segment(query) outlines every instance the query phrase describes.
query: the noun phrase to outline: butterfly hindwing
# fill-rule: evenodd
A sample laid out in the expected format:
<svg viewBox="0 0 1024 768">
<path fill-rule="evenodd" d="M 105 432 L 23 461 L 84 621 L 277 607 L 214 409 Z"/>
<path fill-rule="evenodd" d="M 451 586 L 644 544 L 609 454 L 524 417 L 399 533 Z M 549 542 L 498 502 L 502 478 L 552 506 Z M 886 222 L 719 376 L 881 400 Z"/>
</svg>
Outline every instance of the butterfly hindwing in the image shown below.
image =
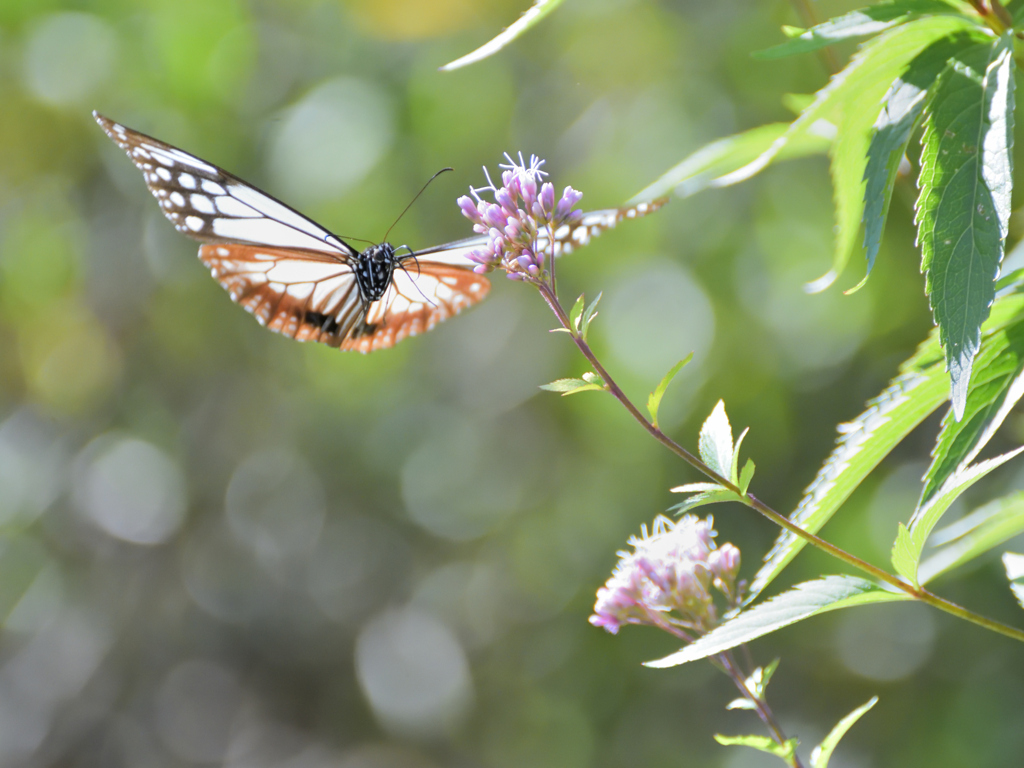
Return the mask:
<svg viewBox="0 0 1024 768">
<path fill-rule="evenodd" d="M 350 266 L 318 254 L 238 244 L 205 244 L 200 249 L 200 259 L 234 300 L 270 329 L 301 341 L 317 341 L 346 350 L 368 352 L 389 347 L 409 336 L 429 330 L 437 323 L 482 300 L 489 291 L 489 280 L 467 268 L 421 259 L 411 259 L 396 269 L 390 287 L 381 299 L 370 304 L 364 318 L 356 279 Z"/>
<path fill-rule="evenodd" d="M 234 300 L 255 316 L 260 323 L 275 331 L 299 340 L 315 340 L 338 347 L 358 320 L 362 309 L 357 283 L 351 266 L 321 254 L 238 244 L 206 244 L 200 247 L 200 259 Z"/>
<path fill-rule="evenodd" d="M 351 336 L 342 343 L 341 348 L 368 352 L 392 346 L 408 336 L 428 331 L 438 323 L 481 301 L 489 293 L 490 285 L 488 279 L 463 266 L 454 266 L 438 261 L 417 258 L 403 263 L 394 273 L 391 286 L 383 298 L 371 305 L 361 325 L 354 328 Z"/>
<path fill-rule="evenodd" d="M 577 222 L 563 225 L 554 232 L 554 254 L 556 258 L 573 252 L 577 248 L 588 244 L 590 240 L 603 232 L 613 228 L 623 220 L 641 217 L 659 209 L 667 202 L 668 198 L 660 198 L 650 202 L 644 202 L 630 206 L 592 211 L 583 214 Z M 488 241 L 487 235 L 479 235 L 418 251 L 416 255 L 428 255 L 445 263 L 456 264 L 465 261 L 468 253 L 472 250 L 486 245 Z M 549 254 L 553 248 L 548 234 L 542 231 L 537 236 L 536 251 Z"/>
</svg>

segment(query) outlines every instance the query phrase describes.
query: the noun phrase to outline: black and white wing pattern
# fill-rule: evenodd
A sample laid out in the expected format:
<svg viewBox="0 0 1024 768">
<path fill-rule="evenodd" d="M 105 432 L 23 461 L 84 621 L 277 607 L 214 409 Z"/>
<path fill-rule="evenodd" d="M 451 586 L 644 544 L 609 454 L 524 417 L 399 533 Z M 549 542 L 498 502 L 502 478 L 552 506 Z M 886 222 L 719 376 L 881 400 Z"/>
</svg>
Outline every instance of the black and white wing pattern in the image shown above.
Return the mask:
<svg viewBox="0 0 1024 768">
<path fill-rule="evenodd" d="M 475 265 L 464 258 L 469 248 L 438 249 L 408 265 L 396 265 L 387 290 L 378 300 L 368 300 L 360 288 L 357 271 L 362 255 L 335 235 L 283 203 L 224 170 L 182 150 L 94 113 L 95 120 L 142 172 L 148 186 L 166 216 L 180 232 L 203 242 L 198 256 L 233 299 L 268 328 L 301 341 L 314 340 L 341 348 L 366 352 L 389 347 L 408 336 L 428 330 L 437 323 L 482 300 L 490 288 L 488 279 L 471 271 Z"/>
<path fill-rule="evenodd" d="M 668 198 L 660 198 L 649 202 L 643 202 L 630 206 L 598 210 L 584 213 L 580 219 L 572 224 L 565 224 L 554 231 L 553 253 L 556 258 L 571 253 L 577 248 L 587 245 L 591 239 L 612 228 L 624 220 L 642 217 L 657 210 L 668 202 Z M 479 235 L 473 237 L 418 251 L 417 256 L 439 252 L 448 254 L 445 258 L 465 259 L 465 254 L 473 249 L 487 244 L 487 235 Z M 542 232 L 538 237 L 536 251 L 548 254 L 552 253 L 552 243 L 547 234 Z"/>
<path fill-rule="evenodd" d="M 358 255 L 356 251 L 325 229 L 288 206 L 220 168 L 159 140 L 128 128 L 94 112 L 95 119 L 111 139 L 125 152 L 142 173 L 151 192 L 158 201 L 164 214 L 181 233 L 206 242 L 238 242 L 282 248 L 320 251 L 351 258 Z"/>
<path fill-rule="evenodd" d="M 337 236 L 280 201 L 218 167 L 169 144 L 126 127 L 94 112 L 98 124 L 138 167 L 162 211 L 180 232 L 203 242 L 198 256 L 233 299 L 269 329 L 301 341 L 318 341 L 340 349 L 367 352 L 390 347 L 408 336 L 420 333 L 482 300 L 490 290 L 489 280 L 473 271 L 474 263 L 466 258 L 469 251 L 485 243 L 481 235 L 398 257 L 387 243 L 359 252 Z M 553 233 L 555 255 L 568 253 L 623 219 L 643 215 L 661 206 L 663 200 L 637 206 L 592 212 Z M 544 237 L 538 245 L 546 250 L 553 245 Z"/>
</svg>

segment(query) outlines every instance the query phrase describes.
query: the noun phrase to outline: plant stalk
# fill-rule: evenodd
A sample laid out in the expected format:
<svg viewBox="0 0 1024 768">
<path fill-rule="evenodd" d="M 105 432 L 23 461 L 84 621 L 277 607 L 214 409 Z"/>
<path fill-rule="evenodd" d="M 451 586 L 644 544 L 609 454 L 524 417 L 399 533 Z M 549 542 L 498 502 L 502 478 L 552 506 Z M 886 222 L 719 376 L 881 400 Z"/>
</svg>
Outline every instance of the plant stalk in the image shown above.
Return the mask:
<svg viewBox="0 0 1024 768">
<path fill-rule="evenodd" d="M 910 583 L 856 556 L 805 530 L 749 493 L 745 494 L 728 479 L 720 475 L 695 456 L 666 435 L 643 415 L 621 389 L 603 366 L 585 340 L 577 334 L 556 295 L 547 284 L 537 282 L 539 291 L 562 325 L 572 337 L 575 344 L 605 383 L 608 390 L 655 439 L 699 472 L 737 495 L 745 504 L 776 524 L 815 547 L 886 584 L 930 605 L 960 618 L 1024 643 L 1024 631 L 977 614 Z"/>
</svg>

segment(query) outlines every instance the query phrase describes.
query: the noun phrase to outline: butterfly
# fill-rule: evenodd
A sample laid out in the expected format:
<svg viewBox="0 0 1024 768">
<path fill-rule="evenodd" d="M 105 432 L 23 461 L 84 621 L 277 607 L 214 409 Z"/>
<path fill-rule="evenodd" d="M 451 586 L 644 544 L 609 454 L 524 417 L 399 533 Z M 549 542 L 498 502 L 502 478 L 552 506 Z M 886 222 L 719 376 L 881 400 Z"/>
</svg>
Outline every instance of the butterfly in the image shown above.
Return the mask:
<svg viewBox="0 0 1024 768">
<path fill-rule="evenodd" d="M 277 199 L 205 160 L 92 112 L 95 120 L 140 170 L 163 213 L 181 233 L 200 241 L 199 258 L 230 296 L 267 328 L 300 341 L 318 341 L 343 350 L 368 352 L 393 346 L 404 338 L 433 328 L 436 324 L 483 300 L 490 289 L 489 280 L 474 271 L 467 254 L 487 241 L 482 235 L 403 254 L 386 241 L 361 251 Z M 555 231 L 552 243 L 542 236 L 537 249 L 561 256 L 624 219 L 644 215 L 662 204 L 661 200 L 636 206 L 595 211 L 584 215 L 575 223 Z"/>
</svg>

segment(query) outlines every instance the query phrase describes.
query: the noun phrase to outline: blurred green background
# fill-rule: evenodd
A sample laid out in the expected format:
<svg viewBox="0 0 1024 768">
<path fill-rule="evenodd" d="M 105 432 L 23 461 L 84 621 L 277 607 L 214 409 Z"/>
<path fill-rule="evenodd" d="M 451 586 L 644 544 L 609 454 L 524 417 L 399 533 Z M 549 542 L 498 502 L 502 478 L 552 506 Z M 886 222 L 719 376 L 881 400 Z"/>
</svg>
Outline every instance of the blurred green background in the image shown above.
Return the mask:
<svg viewBox="0 0 1024 768">
<path fill-rule="evenodd" d="M 541 394 L 537 385 L 586 370 L 536 294 L 499 277 L 484 304 L 392 350 L 361 357 L 272 335 L 228 299 L 159 211 L 137 171 L 91 120 L 92 109 L 200 155 L 277 195 L 342 235 L 378 240 L 431 173 L 451 164 L 393 231 L 391 241 L 421 247 L 471 234 L 454 201 L 508 150 L 542 155 L 556 184 L 582 189 L 584 208 L 618 205 L 702 143 L 765 122 L 790 119 L 781 96 L 815 91 L 827 78 L 816 57 L 755 63 L 748 53 L 780 41 L 779 24 L 799 22 L 785 1 L 570 0 L 537 29 L 488 62 L 447 75 L 436 68 L 478 46 L 518 16 L 527 0 L 80 0 L 0 0 L 0 587 L 0 766 L 204 766 L 312 768 L 775 766 L 758 752 L 715 745 L 712 733 L 761 732 L 751 713 L 725 712 L 731 683 L 704 663 L 660 672 L 639 665 L 675 648 L 652 630 L 628 628 L 615 638 L 586 624 L 594 596 L 628 537 L 675 500 L 666 489 L 697 477 L 650 441 L 609 397 Z M 898 190 L 888 236 L 871 284 L 852 297 L 801 289 L 829 268 L 832 222 L 828 169 L 820 158 L 780 167 L 743 186 L 675 201 L 656 216 L 625 224 L 561 263 L 563 300 L 605 292 L 591 339 L 613 373 L 639 402 L 671 364 L 692 350 L 696 354 L 663 403 L 663 426 L 687 446 L 719 397 L 738 428 L 752 427 L 745 448 L 759 466 L 754 492 L 788 513 L 831 446 L 837 423 L 855 416 L 930 328 L 910 222 L 911 184 Z M 842 744 L 832 766 L 1019 766 L 1024 749 L 1024 664 L 1012 642 L 915 606 L 896 605 L 819 618 L 754 644 L 759 663 L 783 656 L 769 694 L 786 729 L 810 747 L 845 713 L 878 692 L 882 700 Z M 937 422 L 930 421 L 889 459 L 824 534 L 882 565 L 898 519 L 907 519 Z M 988 560 L 939 591 L 1007 622 L 1021 622 L 996 562 Z M 777 531 L 744 508 L 716 508 L 720 539 L 742 547 L 748 578 Z M 816 554 L 804 554 L 781 581 L 791 583 L 835 568 Z M 979 489 L 983 497 L 1022 483 L 1012 467 Z M 855 5 L 827 2 L 816 8 L 822 18 Z"/>
</svg>

